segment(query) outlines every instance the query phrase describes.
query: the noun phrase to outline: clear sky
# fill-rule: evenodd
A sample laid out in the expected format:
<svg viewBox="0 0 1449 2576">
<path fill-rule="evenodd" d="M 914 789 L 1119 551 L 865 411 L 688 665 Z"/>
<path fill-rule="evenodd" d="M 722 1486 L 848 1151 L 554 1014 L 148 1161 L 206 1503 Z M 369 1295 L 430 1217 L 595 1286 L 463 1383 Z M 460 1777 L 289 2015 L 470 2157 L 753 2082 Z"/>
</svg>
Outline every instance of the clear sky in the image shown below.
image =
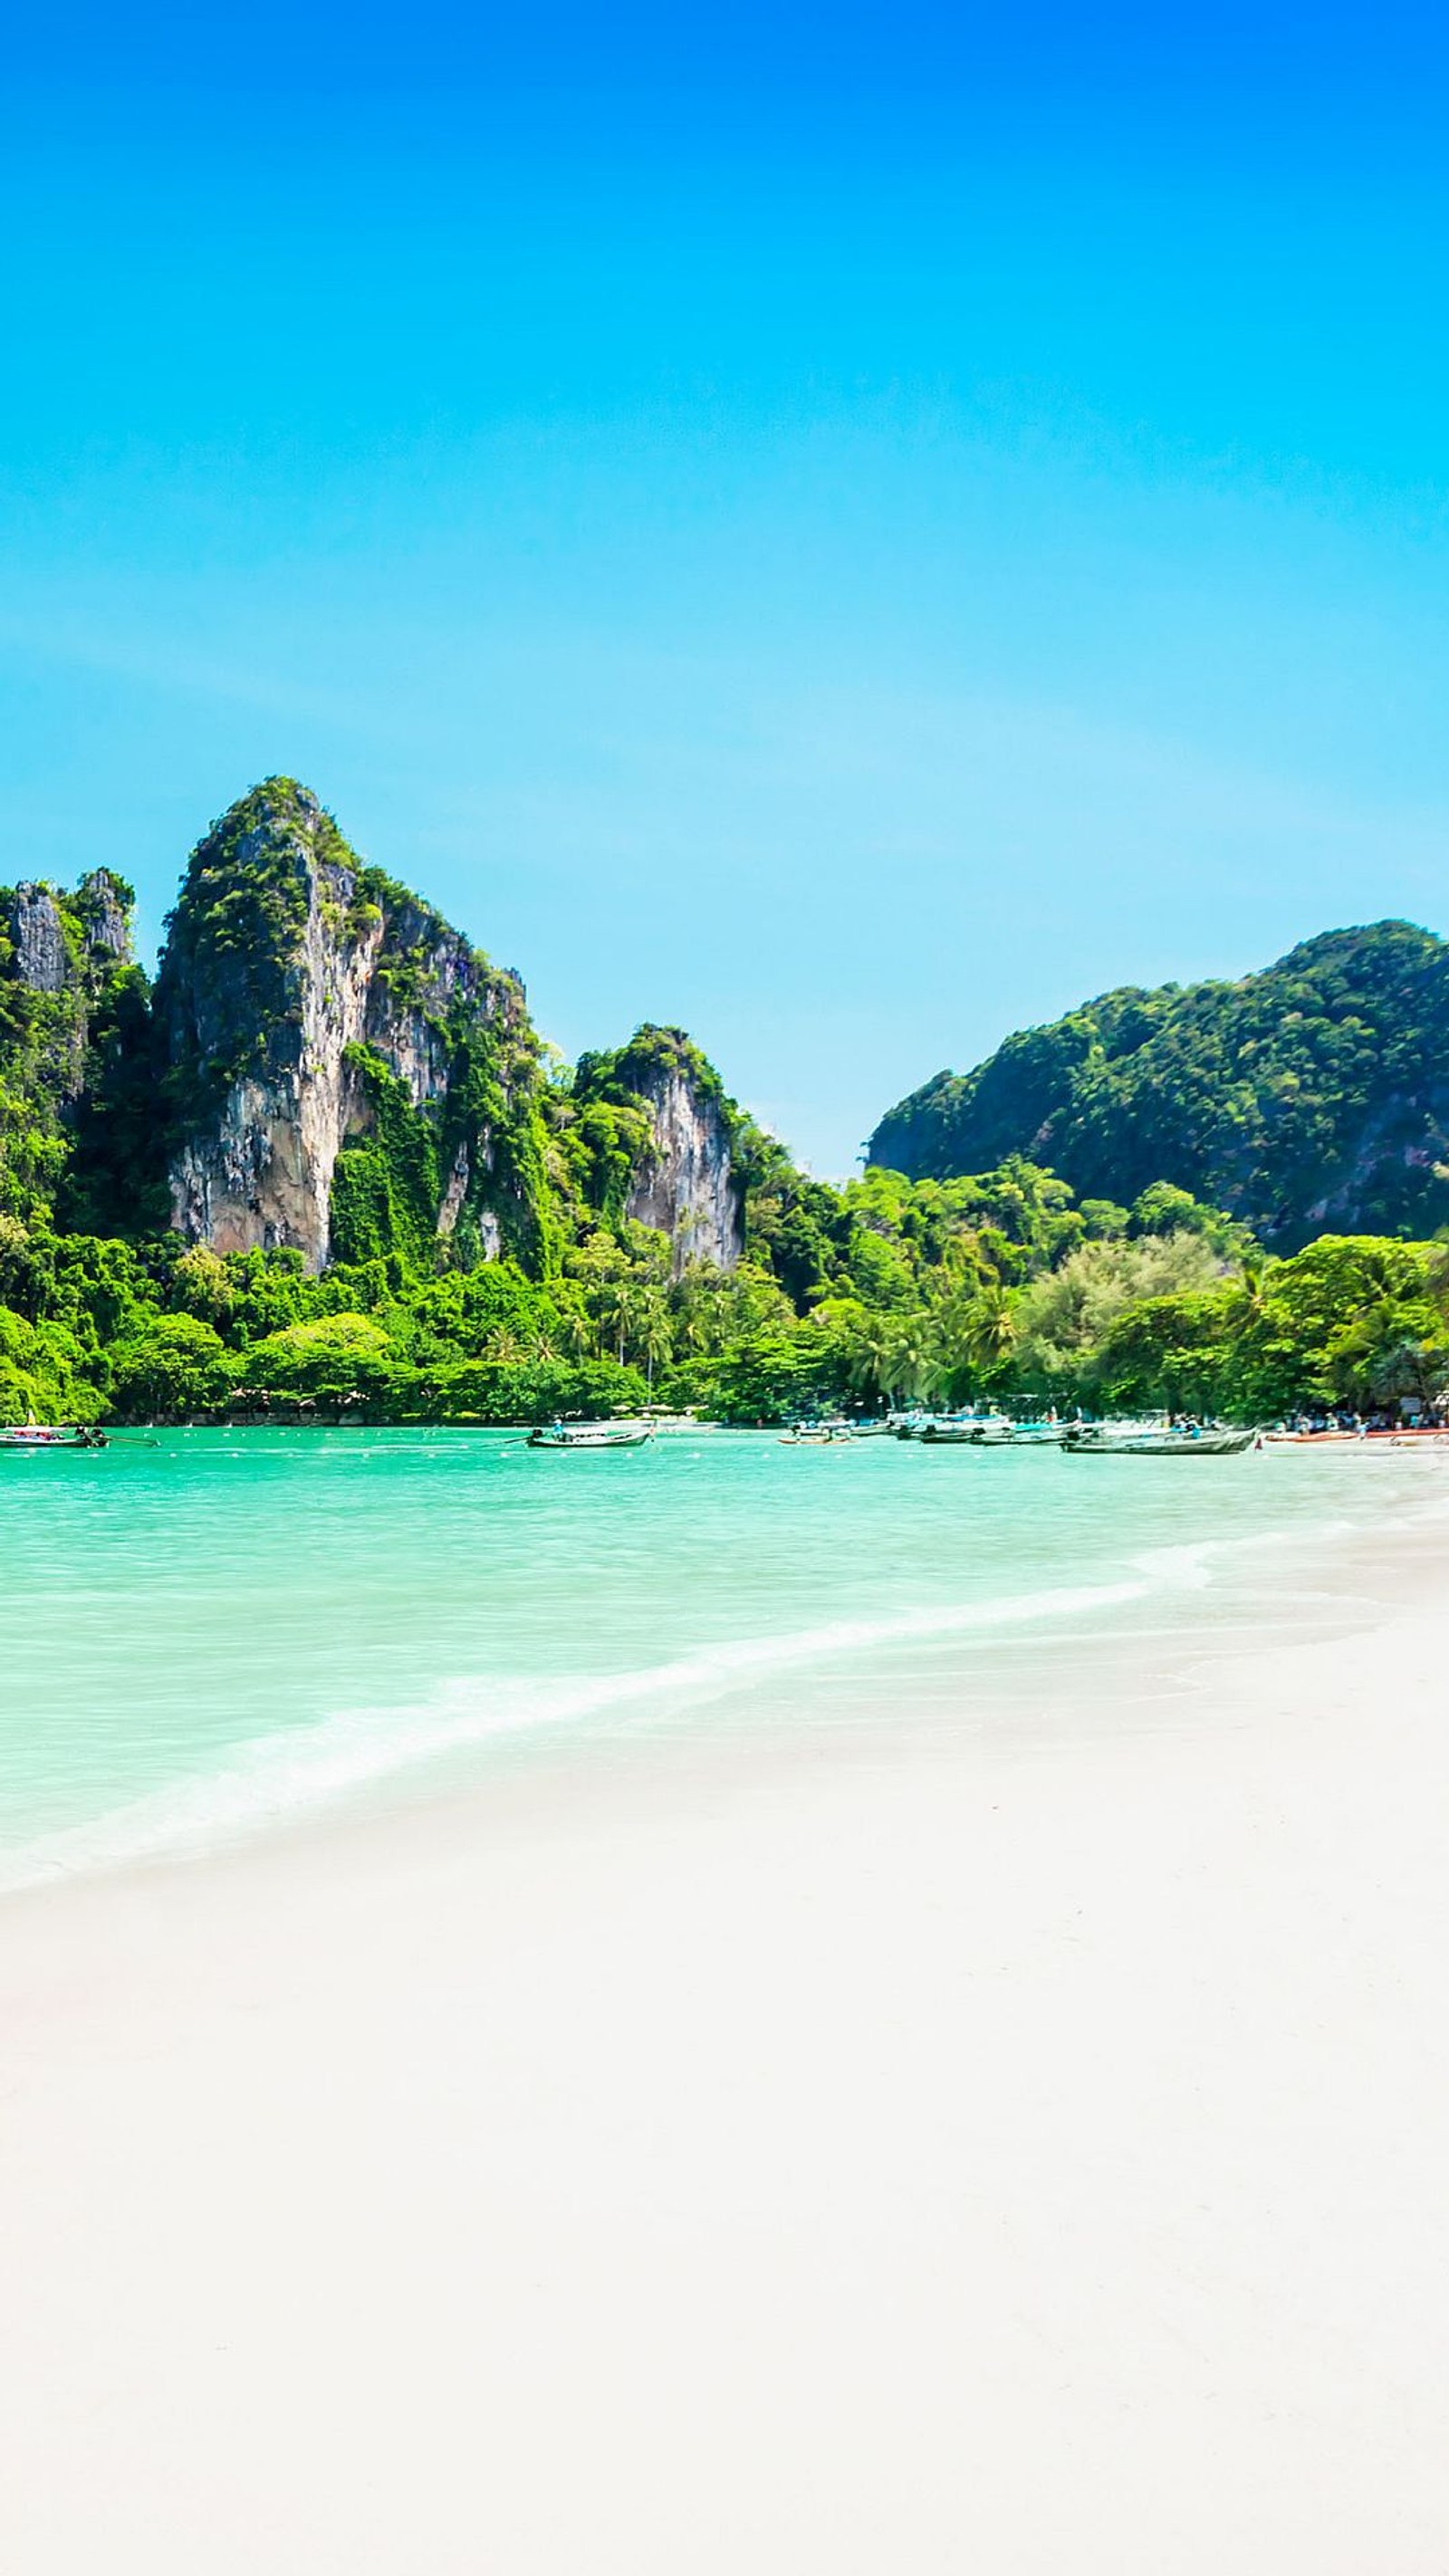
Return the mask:
<svg viewBox="0 0 1449 2576">
<path fill-rule="evenodd" d="M 304 776 L 365 853 L 415 884 L 528 983 L 538 1021 L 567 1052 L 617 1041 L 644 1016 L 687 1024 L 742 1098 L 827 1174 L 844 1172 L 880 1111 L 929 1074 L 1112 983 L 1244 971 L 1321 927 L 1397 912 L 1449 931 L 1449 22 L 1442 11 L 862 7 L 501 11 L 480 7 L 89 8 L 6 32 L 0 203 L 0 880 L 114 864 L 136 881 L 152 945 L 190 845 L 236 793 L 269 770 Z"/>
</svg>

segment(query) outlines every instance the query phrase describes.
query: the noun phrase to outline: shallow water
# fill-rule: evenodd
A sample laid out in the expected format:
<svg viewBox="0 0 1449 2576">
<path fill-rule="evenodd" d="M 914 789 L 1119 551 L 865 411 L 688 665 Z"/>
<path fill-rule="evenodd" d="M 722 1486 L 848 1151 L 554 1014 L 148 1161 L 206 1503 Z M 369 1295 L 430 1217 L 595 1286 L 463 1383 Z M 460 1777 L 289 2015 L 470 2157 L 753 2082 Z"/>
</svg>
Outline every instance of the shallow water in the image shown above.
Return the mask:
<svg viewBox="0 0 1449 2576">
<path fill-rule="evenodd" d="M 154 1446 L 0 1460 L 0 1883 L 191 1844 L 296 1813 L 435 1759 L 563 1728 L 703 1724 L 723 1700 L 759 1720 L 804 1698 L 820 1720 L 847 1709 L 866 1669 L 908 1696 L 923 1659 L 969 1652 L 976 1673 L 1062 1639 L 1175 1615 L 1174 1605 L 1217 1587 L 1227 1608 L 1233 1574 L 1271 1547 L 1311 1582 L 1315 1542 L 1335 1528 L 1429 1505 L 1449 1492 L 1442 1462 L 1400 1453 L 1253 1453 L 1232 1461 L 1067 1460 L 1054 1451 L 930 1451 L 889 1440 L 797 1450 L 766 1434 L 665 1435 L 650 1450 L 583 1457 L 531 1453 L 520 1434 L 353 1430 L 167 1434 Z"/>
</svg>

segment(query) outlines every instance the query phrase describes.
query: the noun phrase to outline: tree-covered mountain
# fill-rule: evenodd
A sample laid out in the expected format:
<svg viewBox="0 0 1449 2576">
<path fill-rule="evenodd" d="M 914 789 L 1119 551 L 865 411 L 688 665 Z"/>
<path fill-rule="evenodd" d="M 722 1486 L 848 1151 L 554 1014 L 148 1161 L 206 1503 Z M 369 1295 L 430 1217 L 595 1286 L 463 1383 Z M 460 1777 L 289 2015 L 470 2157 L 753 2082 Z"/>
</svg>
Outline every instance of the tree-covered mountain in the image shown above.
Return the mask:
<svg viewBox="0 0 1449 2576">
<path fill-rule="evenodd" d="M 1315 943 L 1248 985 L 1118 996 L 1009 1046 L 968 1083 L 932 1085 L 920 1136 L 943 1168 L 948 1111 L 970 1136 L 971 1171 L 873 1169 L 839 1188 L 811 1177 L 740 1109 L 685 1031 L 654 1024 L 568 1068 L 537 1035 L 522 984 L 407 888 L 358 856 L 310 790 L 281 777 L 250 791 L 204 834 L 187 866 L 153 991 L 132 954 L 129 889 L 100 869 L 71 893 L 25 880 L 0 893 L 0 1418 L 518 1420 L 636 1406 L 652 1395 L 745 1423 L 831 1406 L 1011 1393 L 1028 1403 L 1191 1402 L 1253 1413 L 1299 1401 L 1426 1402 L 1449 1385 L 1449 1265 L 1440 1246 L 1329 1239 L 1276 1263 L 1222 1204 L 1268 1209 L 1279 1237 L 1328 1209 L 1349 1158 L 1365 1220 L 1428 1228 L 1442 1097 L 1424 1070 L 1444 988 L 1441 944 L 1395 925 Z M 1260 1183 L 1270 1145 L 1293 1186 L 1269 1202 Z"/>
<path fill-rule="evenodd" d="M 678 1255 L 731 1267 L 742 1251 L 742 1189 L 731 1155 L 743 1123 L 713 1069 L 681 1030 L 641 1029 L 626 1047 L 585 1058 L 572 1079 L 551 1072 L 518 976 L 502 969 L 426 901 L 356 854 L 314 794 L 297 781 L 273 777 L 241 798 L 206 833 L 188 862 L 153 991 L 131 955 L 130 890 L 100 871 L 73 893 L 29 882 L 0 893 L 0 1210 L 24 1221 L 145 1241 L 168 1232 L 224 1257 L 254 1251 L 298 1254 L 309 1273 L 386 1259 L 420 1275 L 510 1256 L 535 1277 L 554 1273 L 568 1244 L 602 1220 L 642 1222 L 669 1235 Z"/>
<path fill-rule="evenodd" d="M 1267 969 L 1238 980 L 1111 991 L 1050 1025 L 1015 1033 L 971 1074 L 940 1073 L 886 1115 L 870 1141 L 870 1160 L 916 1177 L 978 1172 L 1016 1153 L 1053 1168 L 1084 1198 L 1132 1199 L 1154 1180 L 1166 1179 L 1243 1218 L 1266 1243 L 1287 1251 L 1328 1230 L 1428 1236 L 1449 1219 L 1449 943 L 1407 923 L 1388 921 L 1313 938 Z"/>
<path fill-rule="evenodd" d="M 428 1262 L 442 1241 L 464 1268 L 505 1248 L 543 1267 L 551 1219 L 540 1112 L 540 1053 L 522 986 L 407 888 L 358 857 L 313 794 L 294 780 L 271 779 L 234 805 L 194 851 L 169 928 L 155 995 L 172 1220 L 185 1236 L 220 1252 L 296 1248 L 310 1270 L 401 1252 Z"/>
</svg>

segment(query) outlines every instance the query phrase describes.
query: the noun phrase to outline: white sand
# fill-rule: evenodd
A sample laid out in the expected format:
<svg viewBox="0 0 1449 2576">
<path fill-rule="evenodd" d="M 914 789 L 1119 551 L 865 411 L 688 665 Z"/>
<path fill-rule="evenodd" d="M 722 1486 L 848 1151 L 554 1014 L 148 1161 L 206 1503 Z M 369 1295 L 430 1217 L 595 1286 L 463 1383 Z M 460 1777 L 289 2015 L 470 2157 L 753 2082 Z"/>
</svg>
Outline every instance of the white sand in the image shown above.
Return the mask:
<svg viewBox="0 0 1449 2576">
<path fill-rule="evenodd" d="M 373 2576 L 824 2576 L 951 2569 L 997 2576 L 1442 2576 L 1449 2563 L 1449 2085 L 1445 2049 L 1449 1932 L 1449 1620 L 1435 1611 L 1357 1638 L 1206 1672 L 1186 1700 L 1111 1702 L 969 1735 L 555 1758 L 450 1806 L 315 1832 L 224 1860 L 12 1900 L 0 1913 L 6 2068 L 0 2127 L 0 2563 L 20 2576 Z"/>
</svg>

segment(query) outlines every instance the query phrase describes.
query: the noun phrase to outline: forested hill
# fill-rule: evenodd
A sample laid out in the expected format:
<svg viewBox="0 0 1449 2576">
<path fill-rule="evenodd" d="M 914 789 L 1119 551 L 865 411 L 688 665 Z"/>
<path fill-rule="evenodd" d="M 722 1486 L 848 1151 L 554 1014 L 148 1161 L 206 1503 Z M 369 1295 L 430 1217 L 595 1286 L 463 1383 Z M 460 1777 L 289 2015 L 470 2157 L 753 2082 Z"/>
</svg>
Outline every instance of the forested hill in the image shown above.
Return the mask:
<svg viewBox="0 0 1449 2576">
<path fill-rule="evenodd" d="M 1161 1178 L 1233 1212 L 1278 1250 L 1292 1249 L 1326 1230 L 1426 1236 L 1449 1220 L 1449 943 L 1407 922 L 1387 921 L 1312 938 L 1271 967 L 1238 980 L 1113 990 L 1049 1025 L 1016 1033 L 970 1074 L 941 1073 L 885 1115 L 870 1141 L 870 1161 L 920 1179 L 986 1170 L 1017 1153 L 1052 1168 L 1081 1195 L 1126 1200 Z"/>
<path fill-rule="evenodd" d="M 1112 995 L 1054 1028 L 1013 1040 L 974 1077 L 942 1079 L 885 1126 L 878 1144 L 925 1176 L 876 1167 L 838 1187 L 813 1178 L 748 1117 L 683 1029 L 654 1023 L 566 1068 L 537 1035 L 523 985 L 408 887 L 360 857 L 310 789 L 280 776 L 247 791 L 200 839 L 187 864 L 154 988 L 132 953 L 130 888 L 102 867 L 71 891 L 26 880 L 0 889 L 0 1420 L 524 1422 L 662 1403 L 756 1424 L 825 1408 L 1004 1397 L 1035 1406 L 1187 1406 L 1263 1421 L 1303 1404 L 1415 1409 L 1449 1400 L 1449 1247 L 1340 1233 L 1273 1261 L 1219 1198 L 1284 1241 L 1338 1224 L 1430 1232 L 1449 1207 L 1445 1178 L 1446 948 L 1402 924 L 1322 939 L 1245 984 Z"/>
</svg>

